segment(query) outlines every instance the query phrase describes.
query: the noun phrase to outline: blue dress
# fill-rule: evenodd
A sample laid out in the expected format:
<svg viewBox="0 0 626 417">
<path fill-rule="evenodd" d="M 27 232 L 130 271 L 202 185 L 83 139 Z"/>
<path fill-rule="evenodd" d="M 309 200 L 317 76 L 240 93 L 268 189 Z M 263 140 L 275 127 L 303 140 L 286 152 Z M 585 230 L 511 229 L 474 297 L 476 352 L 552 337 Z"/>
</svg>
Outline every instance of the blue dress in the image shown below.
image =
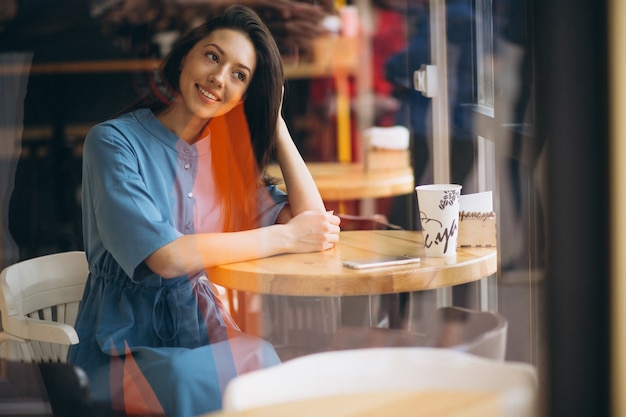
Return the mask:
<svg viewBox="0 0 626 417">
<path fill-rule="evenodd" d="M 171 132 L 147 109 L 140 109 L 95 126 L 86 137 L 83 156 L 83 220 L 85 248 L 90 270 L 76 324 L 80 343 L 70 348 L 68 360 L 87 371 L 93 400 L 109 403 L 115 408 L 145 408 L 171 416 L 194 416 L 220 409 L 223 388 L 230 379 L 240 373 L 276 364 L 280 362 L 273 348 L 266 342 L 239 332 L 213 291 L 204 271 L 167 280 L 150 271 L 142 261 L 157 249 L 185 234 L 220 231 L 220 213 L 212 181 L 210 137 L 189 145 Z M 287 201 L 286 195 L 273 186 L 259 189 L 259 225 L 271 225 Z"/>
</svg>

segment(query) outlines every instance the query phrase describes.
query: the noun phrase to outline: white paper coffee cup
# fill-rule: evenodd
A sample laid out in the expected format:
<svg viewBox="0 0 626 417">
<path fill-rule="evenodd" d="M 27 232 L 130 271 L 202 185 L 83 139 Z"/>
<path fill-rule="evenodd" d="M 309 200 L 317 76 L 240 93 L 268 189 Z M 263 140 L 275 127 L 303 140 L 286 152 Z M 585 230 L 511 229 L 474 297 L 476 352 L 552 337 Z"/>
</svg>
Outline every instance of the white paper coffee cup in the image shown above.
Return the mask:
<svg viewBox="0 0 626 417">
<path fill-rule="evenodd" d="M 435 257 L 451 256 L 456 255 L 456 251 L 458 236 L 459 212 L 459 199 L 462 186 L 457 184 L 430 184 L 416 187 L 419 210 L 419 215 L 424 241 L 425 255 Z"/>
</svg>

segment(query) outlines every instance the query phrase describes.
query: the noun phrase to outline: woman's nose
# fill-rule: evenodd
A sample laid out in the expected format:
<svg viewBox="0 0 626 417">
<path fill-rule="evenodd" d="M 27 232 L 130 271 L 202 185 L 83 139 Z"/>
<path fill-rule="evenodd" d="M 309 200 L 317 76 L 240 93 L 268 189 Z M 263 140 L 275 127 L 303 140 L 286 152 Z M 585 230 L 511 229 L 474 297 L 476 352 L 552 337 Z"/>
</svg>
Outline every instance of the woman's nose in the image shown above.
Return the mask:
<svg viewBox="0 0 626 417">
<path fill-rule="evenodd" d="M 224 75 L 224 70 L 222 69 L 212 73 L 210 76 L 210 81 L 220 87 L 223 85 Z"/>
</svg>

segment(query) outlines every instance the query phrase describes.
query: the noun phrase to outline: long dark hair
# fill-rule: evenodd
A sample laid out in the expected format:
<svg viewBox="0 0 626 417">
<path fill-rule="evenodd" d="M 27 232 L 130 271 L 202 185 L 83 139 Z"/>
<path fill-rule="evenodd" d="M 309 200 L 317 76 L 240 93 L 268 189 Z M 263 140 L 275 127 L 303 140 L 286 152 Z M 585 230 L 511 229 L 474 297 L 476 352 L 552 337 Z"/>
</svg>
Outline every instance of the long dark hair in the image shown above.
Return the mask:
<svg viewBox="0 0 626 417">
<path fill-rule="evenodd" d="M 218 131 L 220 136 L 227 136 L 210 141 L 214 152 L 214 167 L 216 184 L 224 210 L 226 230 L 238 230 L 253 227 L 249 219 L 257 218 L 253 212 L 256 208 L 250 198 L 256 196 L 254 190 L 272 156 L 275 146 L 275 139 L 284 79 L 282 61 L 277 45 L 268 28 L 253 9 L 240 5 L 234 5 L 227 8 L 224 13 L 189 31 L 174 44 L 170 53 L 164 58 L 158 74 L 157 87 L 151 90 L 139 101 L 127 108 L 123 112 L 148 107 L 156 114 L 168 107 L 178 92 L 181 65 L 185 57 L 197 43 L 216 30 L 223 29 L 235 30 L 244 34 L 253 44 L 257 58 L 256 67 L 246 91 L 242 118 L 240 105 L 223 117 L 216 118 L 208 124 L 212 135 Z M 246 151 L 251 146 L 251 152 Z"/>
</svg>

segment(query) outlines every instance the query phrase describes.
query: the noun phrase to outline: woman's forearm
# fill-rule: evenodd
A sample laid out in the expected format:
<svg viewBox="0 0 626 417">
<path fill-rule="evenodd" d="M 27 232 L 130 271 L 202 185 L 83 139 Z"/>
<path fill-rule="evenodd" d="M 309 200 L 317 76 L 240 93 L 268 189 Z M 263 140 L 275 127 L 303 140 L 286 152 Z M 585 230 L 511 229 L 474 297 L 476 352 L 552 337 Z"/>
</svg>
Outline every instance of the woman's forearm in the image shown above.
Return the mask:
<svg viewBox="0 0 626 417">
<path fill-rule="evenodd" d="M 171 278 L 197 272 L 217 265 L 243 261 L 265 257 L 285 252 L 285 248 L 284 225 L 277 225 L 269 227 L 240 232 L 185 235 L 155 251 L 145 260 L 146 265 L 154 272 L 166 278 Z"/>
<path fill-rule="evenodd" d="M 283 177 L 287 191 L 291 214 L 295 216 L 304 211 L 309 210 L 316 210 L 325 211 L 325 207 L 316 185 L 306 165 L 292 139 L 285 122 L 280 118 L 277 128 L 278 135 L 277 144 L 277 158 Z"/>
<path fill-rule="evenodd" d="M 338 218 L 317 209 L 301 213 L 286 224 L 277 224 L 261 228 L 238 232 L 195 234 L 182 236 L 158 249 L 145 259 L 145 263 L 155 273 L 165 278 L 171 278 L 195 273 L 218 265 L 257 259 L 284 253 L 297 253 L 321 251 L 331 248 L 338 240 Z"/>
</svg>

